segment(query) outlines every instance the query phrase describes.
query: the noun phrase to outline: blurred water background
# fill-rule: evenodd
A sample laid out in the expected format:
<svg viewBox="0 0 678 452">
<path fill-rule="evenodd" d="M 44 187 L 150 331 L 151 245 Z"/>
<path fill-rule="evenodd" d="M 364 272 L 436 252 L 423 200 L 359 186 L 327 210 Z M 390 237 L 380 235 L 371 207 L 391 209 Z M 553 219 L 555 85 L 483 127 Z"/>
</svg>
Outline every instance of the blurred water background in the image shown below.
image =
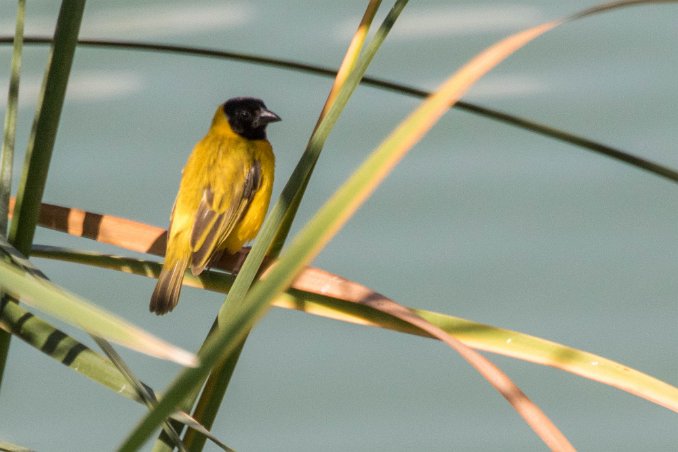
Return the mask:
<svg viewBox="0 0 678 452">
<path fill-rule="evenodd" d="M 360 282 L 407 305 L 438 311 L 532 334 L 603 355 L 675 384 L 678 376 L 678 231 L 678 186 L 599 155 L 463 112 L 451 111 L 409 155 L 314 264 Z M 250 336 L 214 430 L 229 445 L 240 451 L 514 450 L 539 449 L 543 446 L 508 405 L 454 353 L 437 342 L 273 309 Z M 332 81 L 328 78 L 222 60 L 155 53 L 81 47 L 77 51 L 44 201 L 166 226 L 184 159 L 207 129 L 215 107 L 230 96 L 259 96 L 284 120 L 268 129 L 278 157 L 275 197 L 299 158 Z M 530 44 L 482 80 L 464 99 L 550 124 L 678 168 L 676 115 L 678 56 L 678 5 L 629 8 L 566 25 Z M 337 67 L 365 6 L 363 1 L 280 2 L 276 1 L 89 1 L 80 37 L 138 40 L 233 50 Z M 97 386 L 14 339 L 0 399 L 0 438 L 44 451 L 113 450 L 146 409 Z M 430 90 L 473 55 L 509 33 L 596 3 L 583 1 L 411 1 L 367 73 Z M 631 395 L 552 369 L 492 356 L 580 449 L 604 451 L 675 450 L 678 439 L 675 414 Z M 154 280 L 39 259 L 35 262 L 57 283 L 181 346 L 197 350 L 223 297 L 186 288 L 178 310 L 157 319 L 146 310 Z M 296 231 L 418 101 L 365 86 L 356 92 L 325 148 L 295 224 Z M 20 170 L 48 47 L 25 45 L 16 168 Z M 164 388 L 179 370 L 173 365 L 123 351 L 123 355 L 144 380 L 157 389 Z M 51 35 L 60 2 L 28 2 L 26 35 Z M 120 253 L 117 249 L 39 229 L 35 242 Z M 0 0 L 0 35 L 13 35 L 16 1 Z M 0 94 L 6 96 L 11 46 L 0 46 Z"/>
</svg>

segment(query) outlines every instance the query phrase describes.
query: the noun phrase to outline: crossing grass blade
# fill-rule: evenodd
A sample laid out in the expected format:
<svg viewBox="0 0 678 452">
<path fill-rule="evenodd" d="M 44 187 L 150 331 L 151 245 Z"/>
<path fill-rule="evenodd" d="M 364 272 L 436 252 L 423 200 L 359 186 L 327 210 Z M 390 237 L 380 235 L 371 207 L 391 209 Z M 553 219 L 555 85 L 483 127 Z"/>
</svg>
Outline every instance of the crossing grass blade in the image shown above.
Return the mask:
<svg viewBox="0 0 678 452">
<path fill-rule="evenodd" d="M 16 122 L 18 111 L 20 76 L 24 33 L 25 11 L 25 0 L 19 0 L 17 5 L 16 26 L 13 42 L 13 48 L 11 66 L 11 73 L 9 83 L 4 125 L 0 170 L 0 234 L 5 236 L 7 232 L 12 175 L 16 132 Z"/>
<path fill-rule="evenodd" d="M 17 7 L 15 33 L 13 40 L 13 48 L 11 64 L 11 72 L 8 90 L 7 102 L 3 132 L 3 141 L 0 159 L 0 233 L 4 239 L 7 235 L 9 216 L 9 202 L 12 184 L 12 177 L 16 136 L 16 127 L 18 107 L 20 76 L 24 35 L 25 9 L 25 0 L 18 0 Z M 0 330 L 0 387 L 1 385 L 8 356 L 11 338 L 6 332 Z M 0 293 L 0 300 L 6 300 L 5 294 Z"/>
<path fill-rule="evenodd" d="M 27 447 L 22 446 L 7 442 L 4 441 L 0 441 L 0 451 L 7 452 L 35 452 L 34 450 Z"/>
<path fill-rule="evenodd" d="M 0 329 L 17 337 L 53 359 L 90 379 L 127 398 L 139 401 L 137 394 L 111 362 L 100 355 L 84 344 L 78 341 L 27 310 L 23 306 L 5 299 L 0 304 Z"/>
<path fill-rule="evenodd" d="M 121 374 L 114 364 L 87 346 L 15 303 L 6 300 L 0 303 L 0 329 L 17 337 L 44 354 L 83 376 L 109 389 L 119 395 L 139 403 L 144 403 L 139 396 L 139 391 L 132 386 L 127 378 Z M 176 412 L 171 415 L 172 419 L 197 431 L 225 450 L 230 450 L 227 446 L 188 414 L 181 412 Z M 150 399 L 156 402 L 155 392 L 146 384 L 139 382 Z"/>
<path fill-rule="evenodd" d="M 36 227 L 39 208 L 43 193 L 70 72 L 85 4 L 85 0 L 73 0 L 62 2 L 55 30 L 51 54 L 46 69 L 40 96 L 26 154 L 24 169 L 19 185 L 16 211 L 8 235 L 8 241 L 24 255 L 28 255 Z M 10 338 L 4 333 L 0 333 L 0 385 L 3 378 Z"/>
<path fill-rule="evenodd" d="M 303 156 L 294 172 L 298 177 L 292 176 L 285 189 L 290 191 L 294 190 L 292 201 L 286 204 L 281 218 L 276 222 L 273 214 L 263 227 L 253 250 L 253 259 L 247 258 L 226 299 L 223 306 L 238 302 L 243 298 L 254 280 L 265 257 L 276 258 L 284 243 L 326 138 L 329 134 L 336 119 L 348 100 L 348 96 L 356 89 L 367 67 L 408 0 L 399 0 L 390 12 L 366 52 L 362 51 L 370 27 L 382 0 L 371 0 L 367 6 L 362 19 L 345 54 L 341 65 Z M 194 416 L 210 428 L 220 407 L 247 336 L 245 334 L 235 353 L 214 369 L 209 376 L 194 412 Z M 188 431 L 185 439 L 191 450 L 201 450 L 204 445 L 204 437 Z M 266 234 L 268 230 L 275 231 L 274 235 Z M 341 93 L 342 98 L 336 101 Z M 354 69 L 360 64 L 359 70 Z M 274 209 L 281 204 L 277 203 Z"/>
<path fill-rule="evenodd" d="M 416 308 L 409 308 L 422 318 L 473 348 L 541 365 L 553 367 L 627 392 L 678 413 L 678 388 L 626 365 L 589 352 L 526 334 L 449 315 Z M 362 301 L 382 296 L 369 288 L 318 268 L 307 268 L 288 291 L 277 296 L 273 303 L 277 308 L 291 309 L 334 320 L 426 337 L 432 336 L 408 323 L 366 305 Z M 0 308 L 0 328 L 12 333 L 39 350 L 87 377 L 128 398 L 139 400 L 135 392 L 109 361 L 14 303 L 9 303 Z M 161 267 L 158 263 L 132 258 L 37 245 L 32 252 L 34 256 L 149 277 L 157 276 Z M 186 274 L 185 285 L 223 293 L 228 291 L 233 280 L 233 276 L 209 270 L 199 278 Z M 56 347 L 45 347 L 47 341 L 55 337 L 60 338 Z"/>
<path fill-rule="evenodd" d="M 170 344 L 148 333 L 143 330 L 48 281 L 34 276 L 27 272 L 5 262 L 0 261 L 0 289 L 30 305 L 67 323 L 76 326 L 89 333 L 117 343 L 132 349 L 158 358 L 172 361 L 187 366 L 197 366 L 197 359 L 195 355 Z"/>
<path fill-rule="evenodd" d="M 631 153 L 534 120 L 466 101 L 459 101 L 451 107 L 510 125 L 604 155 L 656 175 L 674 183 L 678 183 L 678 171 L 666 166 Z M 334 68 L 279 58 L 209 48 L 111 39 L 89 39 L 79 39 L 78 45 L 88 47 L 108 48 L 167 53 L 181 55 L 226 59 L 328 77 L 335 77 L 338 71 Z M 423 89 L 391 80 L 370 76 L 364 76 L 360 83 L 372 87 L 418 98 L 428 97 L 431 93 Z M 40 36 L 26 36 L 25 44 L 42 45 L 51 43 L 51 38 Z M 12 43 L 14 38 L 7 36 L 0 36 L 0 44 Z M 676 0 L 659 0 L 654 3 L 668 3 Z"/>
</svg>

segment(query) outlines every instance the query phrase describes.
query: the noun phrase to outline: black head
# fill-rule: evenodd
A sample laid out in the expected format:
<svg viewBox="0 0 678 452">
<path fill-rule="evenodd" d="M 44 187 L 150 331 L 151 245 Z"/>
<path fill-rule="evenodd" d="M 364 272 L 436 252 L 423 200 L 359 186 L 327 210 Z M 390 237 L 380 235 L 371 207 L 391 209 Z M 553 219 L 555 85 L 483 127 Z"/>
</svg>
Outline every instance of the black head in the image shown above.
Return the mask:
<svg viewBox="0 0 678 452">
<path fill-rule="evenodd" d="M 230 99 L 224 103 L 223 110 L 233 131 L 242 136 L 249 139 L 265 139 L 266 135 L 265 131 L 267 124 L 282 120 L 279 116 L 267 109 L 263 101 L 255 98 L 247 97 L 240 97 Z"/>
</svg>

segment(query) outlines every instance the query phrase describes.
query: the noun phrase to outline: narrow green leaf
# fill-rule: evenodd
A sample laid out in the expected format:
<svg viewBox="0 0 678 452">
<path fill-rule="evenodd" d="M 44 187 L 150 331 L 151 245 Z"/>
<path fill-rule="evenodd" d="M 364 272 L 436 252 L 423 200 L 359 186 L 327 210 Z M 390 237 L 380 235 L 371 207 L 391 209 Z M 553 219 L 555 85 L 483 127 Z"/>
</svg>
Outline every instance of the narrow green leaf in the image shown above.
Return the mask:
<svg viewBox="0 0 678 452">
<path fill-rule="evenodd" d="M 7 255 L 14 265 L 22 269 L 33 276 L 47 280 L 48 279 L 44 273 L 34 265 L 30 260 L 20 253 L 3 237 L 0 236 L 0 250 Z"/>
<path fill-rule="evenodd" d="M 0 441 L 0 451 L 7 452 L 33 452 L 33 449 L 2 441 Z"/>
<path fill-rule="evenodd" d="M 9 264 L 0 261 L 0 288 L 27 303 L 63 321 L 76 326 L 91 334 L 101 337 L 146 354 L 188 366 L 196 366 L 197 358 L 191 353 L 174 346 L 142 330 L 114 315 L 103 310 L 58 286 L 41 278 L 37 278 Z"/>
<path fill-rule="evenodd" d="M 90 379 L 132 400 L 140 401 L 135 391 L 110 361 L 106 359 L 88 347 L 12 301 L 5 300 L 0 303 L 0 328 L 18 337 L 33 347 L 49 356 L 58 362 L 67 366 Z"/>
<path fill-rule="evenodd" d="M 510 125 L 604 155 L 656 175 L 678 184 L 678 171 L 666 166 L 638 156 L 626 151 L 523 117 L 465 101 L 459 101 L 451 107 Z M 159 52 L 227 59 L 308 73 L 328 77 L 335 77 L 337 69 L 277 58 L 271 58 L 247 54 L 204 48 L 141 42 L 99 39 L 80 39 L 77 44 L 84 46 L 107 48 L 119 48 L 133 50 Z M 428 97 L 432 92 L 423 89 L 375 77 L 365 76 L 360 83 L 364 85 L 418 98 Z M 51 44 L 51 38 L 31 36 L 25 39 L 26 44 Z M 12 37 L 0 36 L 0 44 L 12 43 Z"/>
<path fill-rule="evenodd" d="M 29 254 L 36 224 L 62 109 L 85 4 L 85 0 L 70 0 L 62 2 L 56 26 L 51 54 L 44 78 L 32 131 L 29 140 L 24 170 L 17 195 L 17 201 L 9 236 L 9 240 L 24 256 Z"/>
<path fill-rule="evenodd" d="M 638 156 L 626 151 L 533 120 L 470 102 L 460 101 L 451 107 L 494 120 L 576 146 L 615 159 L 678 184 L 678 171 L 667 166 Z M 80 46 L 120 48 L 134 50 L 176 53 L 186 55 L 228 59 L 303 72 L 332 78 L 338 73 L 336 69 L 276 58 L 270 58 L 246 54 L 204 48 L 152 43 L 99 39 L 82 39 L 77 42 Z M 366 76 L 359 82 L 364 85 L 422 99 L 431 95 L 430 91 L 381 78 Z M 26 44 L 51 44 L 51 38 L 30 36 L 26 38 Z M 12 42 L 12 38 L 0 36 L 0 44 Z"/>
<path fill-rule="evenodd" d="M 37 219 L 62 107 L 84 8 L 84 0 L 62 1 L 62 3 L 55 30 L 53 46 L 45 75 L 27 151 L 23 174 L 17 195 L 17 202 L 8 238 L 9 242 L 25 255 L 29 254 L 36 226 Z M 10 337 L 2 333 L 0 337 L 0 384 L 3 377 Z"/>
<path fill-rule="evenodd" d="M 407 4 L 407 0 L 397 0 L 359 59 L 353 66 L 345 81 L 334 94 L 334 101 L 325 109 L 321 120 L 314 130 L 310 138 L 303 156 L 296 167 L 282 193 L 278 204 L 283 204 L 284 209 L 281 213 L 279 221 L 276 214 L 277 203 L 272 212 L 262 230 L 271 222 L 271 228 L 275 228 L 275 234 L 269 246 L 277 257 L 286 239 L 318 158 L 326 140 L 353 92 L 358 87 L 374 57 Z"/>
<path fill-rule="evenodd" d="M 61 364 L 65 365 L 76 372 L 124 397 L 139 403 L 143 403 L 135 389 L 110 360 L 103 357 L 85 345 L 50 324 L 39 317 L 29 312 L 16 303 L 7 300 L 0 302 L 0 329 L 19 338 L 28 344 Z M 171 417 L 176 421 L 200 432 L 224 450 L 231 450 L 188 414 L 181 412 L 174 412 Z M 154 391 L 146 384 L 139 382 L 151 401 L 158 402 Z"/>
<path fill-rule="evenodd" d="M 109 342 L 97 336 L 91 336 L 118 370 L 128 381 L 135 390 L 140 400 L 151 410 L 157 402 L 156 397 L 141 381 L 117 352 Z M 177 432 L 167 419 L 163 424 L 163 430 L 172 442 L 173 447 L 176 447 L 180 452 L 184 452 L 187 450 L 181 440 Z"/>
<path fill-rule="evenodd" d="M 674 182 L 678 182 L 678 172 L 666 166 L 648 160 L 616 148 L 546 125 L 531 120 L 468 102 L 460 101 L 451 107 L 476 114 L 575 145 L 629 164 Z M 233 52 L 208 48 L 117 40 L 97 39 L 83 39 L 78 41 L 78 45 L 108 48 L 120 48 L 132 50 L 160 52 L 204 57 L 228 59 L 329 77 L 336 77 L 337 69 L 278 58 L 273 58 L 237 52 Z M 422 89 L 374 77 L 364 76 L 360 83 L 369 86 L 421 98 L 428 97 L 431 93 Z M 583 12 L 582 17 L 604 9 L 617 8 L 621 6 L 641 5 L 651 3 L 671 3 L 677 0 L 634 0 L 626 2 L 619 2 Z M 25 38 L 26 44 L 51 44 L 52 38 L 30 36 Z M 0 36 L 0 45 L 13 42 L 12 37 Z"/>
<path fill-rule="evenodd" d="M 678 388 L 628 366 L 588 352 L 533 336 L 445 314 L 414 308 L 409 308 L 422 318 L 473 348 L 541 365 L 546 365 L 623 390 L 674 411 L 678 411 Z M 310 278 L 317 280 L 307 290 L 297 287 L 277 296 L 273 306 L 288 309 L 293 309 L 309 314 L 346 322 L 420 336 L 430 337 L 428 334 L 410 324 L 368 306 L 360 301 L 375 298 L 376 292 L 359 284 L 315 268 L 309 268 L 305 271 L 316 274 Z M 42 246 L 34 248 L 34 256 L 67 261 L 149 277 L 160 271 L 160 263 L 106 255 L 81 252 Z M 190 286 L 223 293 L 229 290 L 233 276 L 209 270 L 197 278 L 187 274 L 183 283 Z"/>
<path fill-rule="evenodd" d="M 7 106 L 4 125 L 4 135 L 0 166 L 0 234 L 4 239 L 7 235 L 7 231 L 9 215 L 9 201 L 11 193 L 13 164 L 14 160 L 14 151 L 16 132 L 16 120 L 18 112 L 18 101 L 24 32 L 25 10 L 25 0 L 18 0 L 17 5 L 16 23 L 12 56 L 10 80 L 8 90 Z M 0 331 L 0 384 L 1 384 L 8 355 L 11 338 L 6 332 Z M 4 294 L 0 293 L 0 301 L 6 298 Z"/>
<path fill-rule="evenodd" d="M 18 105 L 20 78 L 24 32 L 25 8 L 25 0 L 18 0 L 17 5 L 16 24 L 11 65 L 11 72 L 8 90 L 7 105 L 5 116 L 3 140 L 0 168 L 0 234 L 6 237 L 9 211 L 9 201 L 11 190 L 14 151 L 16 132 L 16 122 L 18 111 Z"/>
<path fill-rule="evenodd" d="M 207 380 L 193 412 L 193 417 L 208 429 L 211 429 L 214 424 L 215 419 L 223 400 L 241 353 L 245 345 L 245 339 L 243 339 L 235 350 L 221 365 L 214 369 Z M 206 436 L 197 430 L 193 429 L 186 432 L 184 439 L 187 448 L 192 452 L 201 451 L 204 447 Z"/>
</svg>

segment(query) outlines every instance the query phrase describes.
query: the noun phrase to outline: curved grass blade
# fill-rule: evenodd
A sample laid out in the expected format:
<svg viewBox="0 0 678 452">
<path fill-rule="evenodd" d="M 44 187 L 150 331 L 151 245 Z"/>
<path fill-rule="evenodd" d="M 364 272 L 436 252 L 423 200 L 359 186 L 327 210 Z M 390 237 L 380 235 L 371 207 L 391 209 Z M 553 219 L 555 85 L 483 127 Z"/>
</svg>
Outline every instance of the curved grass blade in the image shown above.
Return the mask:
<svg viewBox="0 0 678 452">
<path fill-rule="evenodd" d="M 152 409 L 157 400 L 154 394 L 146 388 L 120 356 L 110 343 L 96 336 L 91 336 L 118 370 L 127 380 L 135 390 L 140 400 L 150 409 Z M 175 446 L 181 452 L 187 451 L 177 432 L 167 419 L 163 424 L 163 430 L 172 442 L 172 450 Z"/>
<path fill-rule="evenodd" d="M 414 308 L 408 308 L 424 319 L 473 348 L 541 365 L 553 367 L 627 392 L 678 413 L 678 388 L 625 365 L 591 353 L 541 338 L 445 314 Z M 392 331 L 427 337 L 432 336 L 408 323 L 366 305 L 364 301 L 385 297 L 367 287 L 321 269 L 309 267 L 305 269 L 286 293 L 281 294 L 274 300 L 273 305 L 280 308 L 297 310 L 309 314 L 349 323 L 387 329 Z M 157 276 L 161 264 L 135 259 L 38 245 L 34 249 L 34 256 L 75 263 L 149 277 Z M 187 286 L 223 293 L 228 291 L 233 280 L 231 275 L 210 271 L 198 277 L 187 274 L 184 281 Z"/>
<path fill-rule="evenodd" d="M 464 103 L 460 101 L 455 105 L 464 110 L 481 113 L 485 116 L 507 124 L 516 126 L 532 132 L 583 148 L 630 165 L 637 168 L 661 177 L 671 182 L 678 183 L 678 171 L 669 167 L 635 155 L 629 152 L 618 149 L 590 139 L 531 120 L 473 104 Z"/>
<path fill-rule="evenodd" d="M 335 102 L 336 98 L 342 87 L 346 82 L 351 72 L 355 67 L 362 52 L 365 41 L 370 27 L 382 0 L 370 0 L 367 6 L 366 10 L 356 31 L 353 36 L 348 48 L 338 70 L 329 94 L 319 116 L 315 129 L 320 124 L 333 103 Z"/>
<path fill-rule="evenodd" d="M 208 428 L 212 428 L 215 419 L 221 405 L 241 353 L 245 343 L 246 338 L 241 341 L 239 345 L 232 355 L 212 371 L 206 381 L 193 412 L 193 417 Z M 197 430 L 188 430 L 184 437 L 184 441 L 190 451 L 201 451 L 204 447 L 206 437 Z M 164 450 L 158 447 L 154 447 L 155 451 Z"/>
<path fill-rule="evenodd" d="M 17 0 L 16 28 L 13 43 L 13 48 L 11 66 L 11 72 L 8 89 L 7 103 L 5 116 L 0 171 L 0 234 L 6 236 L 8 223 L 9 203 L 11 188 L 13 161 L 16 132 L 16 121 L 18 110 L 18 103 L 24 31 L 25 11 L 25 0 Z"/>
<path fill-rule="evenodd" d="M 142 403 L 137 391 L 120 372 L 112 362 L 106 359 L 88 347 L 17 304 L 9 301 L 1 301 L 0 306 L 0 329 L 17 337 L 48 356 L 93 381 L 131 400 Z M 175 420 L 199 431 L 224 450 L 231 450 L 188 414 L 181 412 L 175 412 L 171 417 Z M 140 381 L 141 385 L 152 400 L 157 401 L 156 393 L 147 385 Z"/>
<path fill-rule="evenodd" d="M 459 101 L 451 107 L 511 125 L 601 154 L 654 174 L 673 182 L 678 182 L 678 171 L 666 166 L 613 147 L 522 117 L 464 101 Z M 163 52 L 186 55 L 228 59 L 324 76 L 334 77 L 337 73 L 336 69 L 293 61 L 211 49 L 143 42 L 97 39 L 80 39 L 77 44 L 84 46 L 111 48 L 120 48 L 132 50 Z M 418 88 L 375 77 L 365 76 L 360 83 L 369 86 L 419 98 L 428 97 L 432 92 Z M 50 44 L 52 38 L 32 36 L 25 39 L 28 44 Z M 0 44 L 13 42 L 11 37 L 0 36 Z"/>
<path fill-rule="evenodd" d="M 16 303 L 4 299 L 0 304 L 0 329 L 18 337 L 30 345 L 70 368 L 96 382 L 132 400 L 140 401 L 136 393 L 112 363 L 85 345 L 26 310 Z"/>
<path fill-rule="evenodd" d="M 267 220 L 262 227 L 262 232 L 268 232 L 268 225 L 276 230 L 270 246 L 276 257 L 287 238 L 293 220 L 308 183 L 313 169 L 326 140 L 340 114 L 343 110 L 348 100 L 363 78 L 369 65 L 384 41 L 406 5 L 408 0 L 398 0 L 388 13 L 372 39 L 357 61 L 352 66 L 345 80 L 334 86 L 323 109 L 321 117 L 316 125 L 307 145 L 305 152 L 291 176 L 282 193 L 280 199 L 273 208 Z M 282 202 L 283 204 L 279 222 L 276 209 Z M 269 242 L 268 235 L 264 235 L 264 244 Z M 262 240 L 262 233 L 260 232 L 257 244 Z"/>
<path fill-rule="evenodd" d="M 0 288 L 27 303 L 65 322 L 76 326 L 92 334 L 120 344 L 132 349 L 155 357 L 172 361 L 188 366 L 197 366 L 197 358 L 191 353 L 174 346 L 152 335 L 113 315 L 56 285 L 43 279 L 34 277 L 25 271 L 7 263 L 0 261 Z"/>
<path fill-rule="evenodd" d="M 11 192 L 16 132 L 16 120 L 18 112 L 18 101 L 24 32 L 25 12 L 25 0 L 18 0 L 17 5 L 16 22 L 11 64 L 11 72 L 8 90 L 7 104 L 5 116 L 2 149 L 0 167 L 0 234 L 4 239 L 7 235 L 9 215 L 9 200 Z M 1 385 L 8 356 L 11 338 L 5 331 L 0 331 L 0 385 Z M 0 293 L 0 300 L 6 299 L 5 294 Z"/>
<path fill-rule="evenodd" d="M 166 242 L 166 230 L 162 228 L 149 226 L 129 219 L 90 212 L 75 208 L 69 208 L 42 202 L 39 209 L 38 224 L 43 227 L 68 233 L 68 234 L 114 245 L 129 250 L 144 253 L 148 253 L 162 256 L 165 252 Z M 10 218 L 14 213 L 15 199 L 10 198 Z"/>
<path fill-rule="evenodd" d="M 48 280 L 47 276 L 31 262 L 10 244 L 4 237 L 0 237 L 0 250 L 7 255 L 13 264 L 33 276 L 47 280 Z"/>
<path fill-rule="evenodd" d="M 34 450 L 29 448 L 10 443 L 8 442 L 0 441 L 0 451 L 7 452 L 34 452 Z"/>
<path fill-rule="evenodd" d="M 54 141 L 76 44 L 84 7 L 84 0 L 75 0 L 62 3 L 56 25 L 50 58 L 47 67 L 26 155 L 26 161 L 18 192 L 18 211 L 10 227 L 8 241 L 26 256 L 30 250 Z M 4 374 L 10 337 L 2 333 L 0 337 L 0 385 Z"/>
<path fill-rule="evenodd" d="M 412 308 L 407 308 L 422 318 L 473 348 L 560 369 L 625 391 L 674 411 L 678 412 L 678 388 L 624 365 L 591 353 L 533 336 L 435 312 Z M 299 310 L 316 315 L 354 323 L 380 327 L 412 334 L 422 335 L 409 324 L 400 322 L 378 315 L 372 315 L 361 308 L 366 305 L 389 315 L 389 311 L 374 306 L 374 301 L 384 300 L 390 305 L 393 301 L 367 287 L 320 269 L 308 268 L 294 281 L 293 290 L 275 300 L 275 306 Z"/>
<path fill-rule="evenodd" d="M 44 338 L 44 346 L 39 347 L 41 351 L 95 380 L 114 389 L 118 393 L 130 392 L 126 396 L 146 404 L 150 409 L 158 401 L 151 388 L 141 382 L 134 374 L 108 341 L 91 333 L 90 335 L 106 354 L 110 361 L 105 361 L 87 347 L 24 310 L 18 304 L 4 298 L 0 303 L 0 328 L 7 333 L 18 335 L 28 343 L 37 347 L 36 339 Z M 46 276 L 4 239 L 0 236 L 0 246 L 13 262 L 32 276 L 46 280 Z M 209 439 L 224 450 L 231 450 L 196 420 L 182 412 L 177 412 L 172 415 L 179 423 L 183 423 L 202 434 L 202 438 Z M 177 433 L 168 421 L 163 429 L 174 447 L 181 451 L 186 450 Z M 91 365 L 81 369 L 81 363 L 74 363 L 77 357 L 87 351 L 85 360 Z M 60 344 L 68 350 L 67 354 L 61 358 L 58 348 Z M 112 363 L 119 372 L 114 372 L 110 365 Z M 111 377 L 116 384 L 111 384 Z M 127 388 L 134 388 L 133 392 Z"/>
<path fill-rule="evenodd" d="M 362 19 L 355 33 L 339 68 L 336 72 L 333 84 L 313 130 L 307 146 L 306 153 L 314 152 L 312 146 L 321 149 L 324 143 L 324 137 L 322 142 L 312 145 L 315 141 L 321 126 L 351 76 L 352 71 L 356 73 L 347 89 L 350 94 L 361 82 L 365 75 L 367 66 L 385 38 L 404 7 L 408 1 L 397 3 L 384 21 L 371 45 L 369 50 L 364 53 L 362 64 L 359 59 L 363 53 L 363 47 L 370 27 L 381 1 L 370 1 Z M 277 258 L 286 240 L 307 186 L 310 180 L 310 174 L 311 168 L 308 175 L 301 182 L 278 227 L 274 238 L 269 249 L 268 255 L 272 258 Z M 356 68 L 360 62 L 362 67 Z M 342 104 L 338 109 L 344 109 Z M 321 136 L 325 133 L 321 131 Z"/>
<path fill-rule="evenodd" d="M 55 30 L 52 49 L 44 78 L 32 131 L 30 136 L 22 178 L 18 190 L 16 211 L 11 226 L 9 240 L 22 254 L 27 255 L 30 250 L 55 139 L 76 46 L 85 3 L 84 0 L 63 1 Z"/>
</svg>

